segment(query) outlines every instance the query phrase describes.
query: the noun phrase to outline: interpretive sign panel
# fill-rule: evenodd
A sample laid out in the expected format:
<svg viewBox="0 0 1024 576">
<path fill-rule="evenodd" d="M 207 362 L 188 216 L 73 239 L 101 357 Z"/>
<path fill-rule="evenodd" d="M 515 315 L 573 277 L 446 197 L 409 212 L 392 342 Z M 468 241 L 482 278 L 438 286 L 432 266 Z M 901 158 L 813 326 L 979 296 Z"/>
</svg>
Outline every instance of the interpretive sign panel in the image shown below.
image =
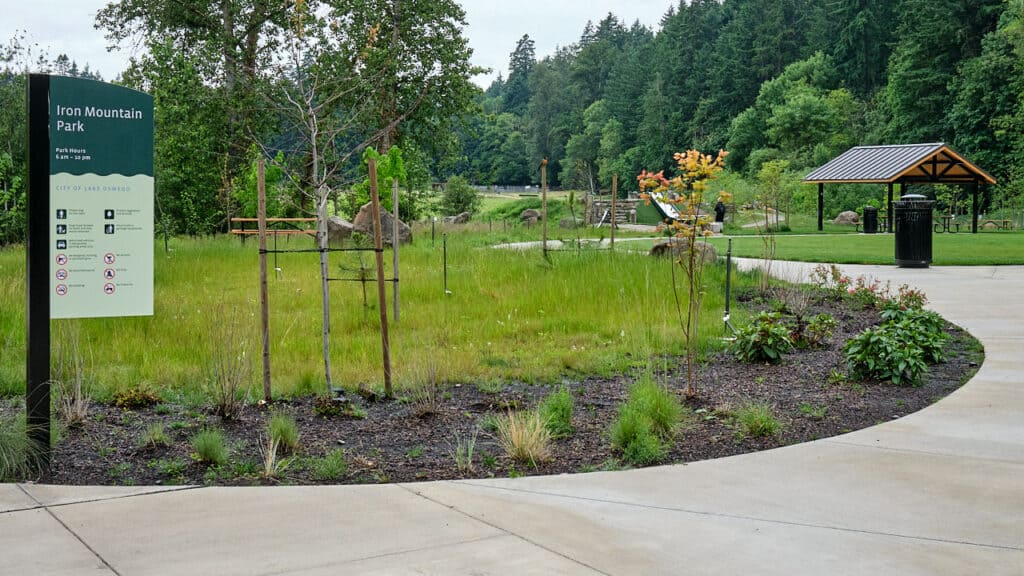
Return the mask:
<svg viewBox="0 0 1024 576">
<path fill-rule="evenodd" d="M 50 306 L 51 318 L 73 318 L 153 315 L 153 100 L 147 94 L 111 84 L 71 77 L 51 76 L 49 80 L 49 164 Z"/>
</svg>

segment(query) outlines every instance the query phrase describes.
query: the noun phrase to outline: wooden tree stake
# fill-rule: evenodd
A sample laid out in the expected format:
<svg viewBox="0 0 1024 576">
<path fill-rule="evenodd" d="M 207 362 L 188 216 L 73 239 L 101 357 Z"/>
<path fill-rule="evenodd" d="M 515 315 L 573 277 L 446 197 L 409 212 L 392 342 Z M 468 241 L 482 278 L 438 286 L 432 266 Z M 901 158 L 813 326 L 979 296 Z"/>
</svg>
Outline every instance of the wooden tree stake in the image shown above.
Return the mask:
<svg viewBox="0 0 1024 576">
<path fill-rule="evenodd" d="M 266 402 L 272 401 L 271 386 L 270 346 L 269 331 L 269 304 L 268 293 L 266 241 L 267 228 L 266 215 L 266 201 L 265 168 L 264 159 L 260 158 L 257 166 L 258 208 L 259 262 L 260 290 L 260 307 L 264 398 Z"/>
<path fill-rule="evenodd" d="M 389 398 L 393 397 L 388 326 L 386 292 L 385 288 L 381 213 L 377 181 L 376 161 L 372 157 L 368 161 L 373 220 L 374 220 L 374 236 L 378 293 L 378 303 L 380 315 L 385 396 Z"/>
<path fill-rule="evenodd" d="M 611 218 L 610 222 L 611 226 L 610 237 L 610 246 L 611 250 L 614 250 L 615 240 L 616 216 L 616 204 L 618 181 L 618 174 L 613 174 L 612 180 L 611 203 Z"/>
<path fill-rule="evenodd" d="M 393 215 L 392 238 L 393 260 L 393 317 L 396 324 L 399 322 L 399 224 L 399 184 L 397 178 L 393 178 L 392 184 L 393 200 Z"/>
<path fill-rule="evenodd" d="M 543 158 L 541 162 L 541 181 L 542 203 L 542 251 L 544 259 L 548 260 L 547 229 L 547 183 L 546 174 L 547 158 Z"/>
</svg>

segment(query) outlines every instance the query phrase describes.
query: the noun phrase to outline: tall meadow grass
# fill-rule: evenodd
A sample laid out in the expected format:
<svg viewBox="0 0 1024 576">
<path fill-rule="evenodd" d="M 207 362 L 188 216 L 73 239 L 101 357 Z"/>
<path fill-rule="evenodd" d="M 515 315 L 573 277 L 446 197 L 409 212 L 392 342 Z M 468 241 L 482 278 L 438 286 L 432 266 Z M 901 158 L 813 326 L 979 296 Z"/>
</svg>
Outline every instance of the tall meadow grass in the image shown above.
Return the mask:
<svg viewBox="0 0 1024 576">
<path fill-rule="evenodd" d="M 670 262 L 623 251 L 553 252 L 550 265 L 543 260 L 539 250 L 499 250 L 488 247 L 508 235 L 503 231 L 450 231 L 447 241 L 449 295 L 444 293 L 441 233 L 431 245 L 429 227 L 417 229 L 416 243 L 401 248 L 400 322 L 391 322 L 391 353 L 396 387 L 418 384 L 425 366 L 433 366 L 439 381 L 474 383 L 513 380 L 552 383 L 567 374 L 611 374 L 647 364 L 652 355 L 679 354 L 683 348 L 670 281 Z M 167 255 L 159 244 L 155 252 L 155 304 L 153 317 L 77 319 L 82 351 L 89 359 L 91 392 L 97 400 L 108 400 L 119 390 L 139 386 L 159 390 L 166 399 L 194 396 L 204 390 L 205 366 L 224 346 L 216 341 L 217 323 L 225 322 L 222 310 L 235 310 L 232 320 L 251 344 L 247 354 L 259 359 L 258 255 L 255 242 L 240 243 L 236 237 L 175 238 Z M 311 252 L 286 254 L 271 255 L 269 288 L 271 356 L 274 394 L 285 396 L 323 391 L 317 254 Z M 380 335 L 375 286 L 368 285 L 366 307 L 359 282 L 341 281 L 357 276 L 358 258 L 355 252 L 331 253 L 331 303 L 331 355 L 334 381 L 344 386 L 379 386 L 382 380 Z M 18 248 L 0 249 L 0 396 L 23 392 L 25 340 L 24 251 Z M 708 268 L 703 327 L 707 346 L 715 346 L 721 331 L 723 265 Z M 309 238 L 279 239 L 278 249 L 313 247 Z M 362 261 L 372 266 L 372 253 L 364 253 Z M 389 315 L 393 284 L 388 287 Z M 388 279 L 392 276 L 387 253 Z"/>
</svg>

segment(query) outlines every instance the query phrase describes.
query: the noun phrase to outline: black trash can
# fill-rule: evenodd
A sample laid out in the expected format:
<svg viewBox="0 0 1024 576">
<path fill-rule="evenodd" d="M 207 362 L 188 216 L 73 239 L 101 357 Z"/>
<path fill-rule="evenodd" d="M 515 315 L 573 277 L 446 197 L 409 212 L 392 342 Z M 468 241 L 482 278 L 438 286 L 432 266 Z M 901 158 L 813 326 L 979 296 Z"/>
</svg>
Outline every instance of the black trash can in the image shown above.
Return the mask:
<svg viewBox="0 0 1024 576">
<path fill-rule="evenodd" d="M 863 232 L 867 234 L 874 234 L 878 232 L 878 211 L 876 207 L 870 206 L 865 206 L 863 210 Z"/>
<path fill-rule="evenodd" d="M 932 213 L 935 202 L 921 195 L 909 194 L 901 197 L 899 201 L 894 202 L 895 246 L 895 259 L 897 267 L 912 268 L 927 268 L 932 260 Z"/>
</svg>

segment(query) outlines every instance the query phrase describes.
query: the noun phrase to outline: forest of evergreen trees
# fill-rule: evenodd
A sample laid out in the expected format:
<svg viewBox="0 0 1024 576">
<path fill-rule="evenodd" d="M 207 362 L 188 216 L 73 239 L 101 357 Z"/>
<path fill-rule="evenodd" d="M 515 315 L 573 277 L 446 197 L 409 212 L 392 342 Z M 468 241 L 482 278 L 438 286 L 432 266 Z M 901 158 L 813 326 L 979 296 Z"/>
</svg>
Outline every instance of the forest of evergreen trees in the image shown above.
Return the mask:
<svg viewBox="0 0 1024 576">
<path fill-rule="evenodd" d="M 623 184 L 635 187 L 634 176 L 644 169 L 671 168 L 672 152 L 695 148 L 708 152 L 729 150 L 729 169 L 753 176 L 765 162 L 783 160 L 795 179 L 854 145 L 944 141 L 994 175 L 1001 182 L 986 198 L 987 204 L 1014 202 L 1022 187 L 1024 152 L 1024 35 L 1022 31 L 1023 1 L 1016 0 L 691 0 L 667 11 L 656 30 L 623 22 L 611 13 L 584 29 L 578 42 L 537 60 L 532 39 L 523 35 L 511 54 L 507 78 L 498 77 L 479 98 L 481 111 L 462 129 L 463 154 L 448 168 L 482 184 L 527 184 L 538 182 L 536 167 L 543 156 L 549 158 L 549 176 L 555 185 L 595 190 L 609 187 L 612 173 L 620 173 Z"/>
<path fill-rule="evenodd" d="M 614 173 L 628 191 L 642 169 L 671 171 L 672 153 L 695 148 L 707 153 L 728 150 L 731 175 L 753 181 L 766 165 L 792 182 L 853 145 L 944 141 L 995 176 L 1000 184 L 985 189 L 982 210 L 1021 206 L 1024 185 L 1024 0 L 684 0 L 666 12 L 655 30 L 608 15 L 585 27 L 578 41 L 539 59 L 529 35 L 510 47 L 509 72 L 482 91 L 469 81 L 481 71 L 471 64 L 464 12 L 455 0 L 309 0 L 294 5 L 236 0 L 115 0 L 99 12 L 95 24 L 112 44 L 133 43 L 139 54 L 114 81 L 151 93 L 155 100 L 158 230 L 197 235 L 225 230 L 230 215 L 247 215 L 255 192 L 254 161 L 259 155 L 275 161 L 272 206 L 281 215 L 310 214 L 310 198 L 325 191 L 339 212 L 359 208 L 362 149 L 400 147 L 404 158 L 403 214 L 423 213 L 431 181 L 458 175 L 480 185 L 537 185 L 540 159 L 547 158 L 551 185 L 593 191 L 607 189 Z M 34 54 L 17 37 L 0 49 L 0 245 L 21 242 L 25 233 L 24 71 L 91 76 L 71 59 Z"/>
</svg>

